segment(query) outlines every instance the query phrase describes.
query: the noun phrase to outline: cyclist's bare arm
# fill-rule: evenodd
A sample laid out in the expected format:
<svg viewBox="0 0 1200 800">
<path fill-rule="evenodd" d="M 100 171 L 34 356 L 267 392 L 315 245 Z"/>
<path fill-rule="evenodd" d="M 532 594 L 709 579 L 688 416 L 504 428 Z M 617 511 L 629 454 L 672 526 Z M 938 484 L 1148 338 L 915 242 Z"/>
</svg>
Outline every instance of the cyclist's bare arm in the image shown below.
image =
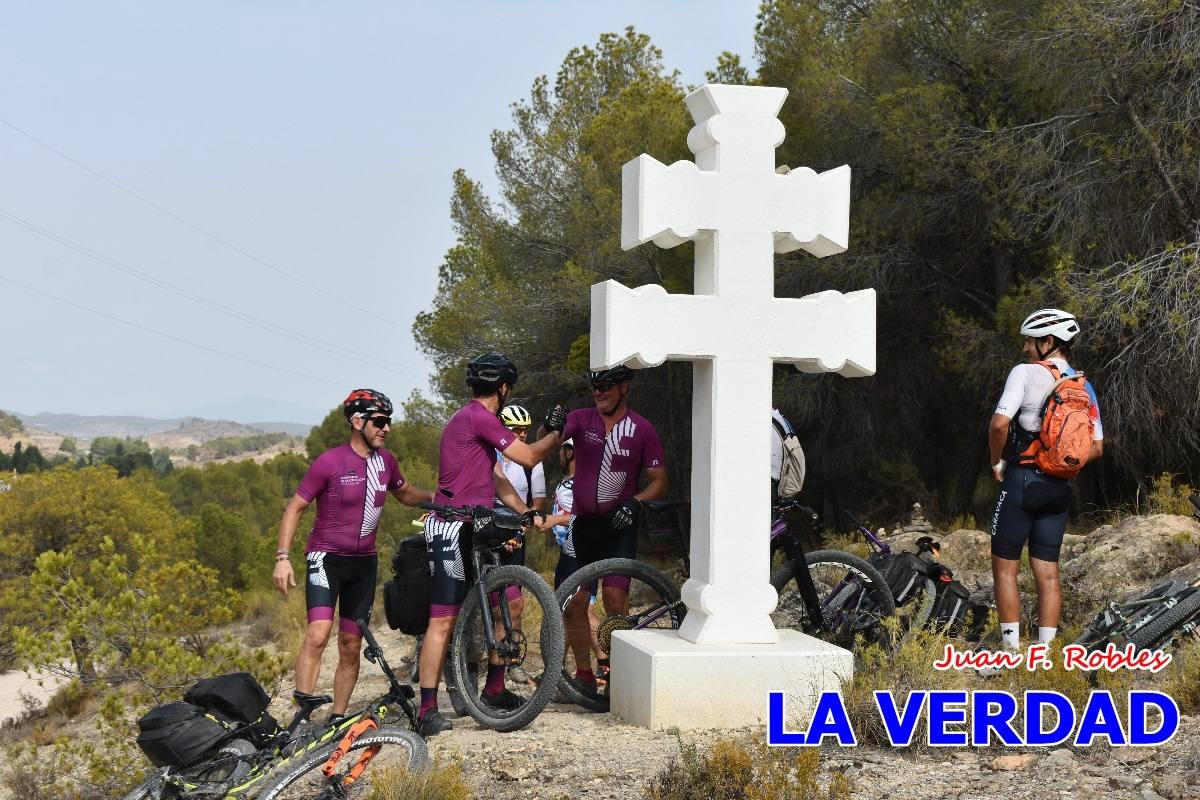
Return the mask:
<svg viewBox="0 0 1200 800">
<path fill-rule="evenodd" d="M 405 505 L 414 506 L 421 502 L 435 502 L 435 495 L 433 491 L 420 489 L 410 484 L 406 483 L 397 489 L 392 490 L 391 494 L 396 500 Z"/>
<path fill-rule="evenodd" d="M 508 479 L 500 465 L 496 464 L 493 473 L 495 495 L 507 508 L 522 514 L 530 509 L 519 496 L 512 484 Z M 504 452 L 507 456 L 508 449 Z"/>
<path fill-rule="evenodd" d="M 640 502 L 661 499 L 666 496 L 668 484 L 667 471 L 665 467 L 646 468 L 643 473 L 647 479 L 644 487 L 633 497 Z"/>
<path fill-rule="evenodd" d="M 311 503 L 296 493 L 289 502 L 283 513 L 279 532 L 277 554 L 286 555 L 290 550 L 301 516 Z M 288 587 L 297 585 L 290 560 L 286 559 L 281 559 L 276 562 L 273 574 L 274 583 L 282 595 L 286 598 Z"/>
<path fill-rule="evenodd" d="M 561 432 L 553 431 L 545 434 L 531 445 L 516 439 L 502 451 L 505 457 L 525 467 L 531 468 L 542 461 L 558 448 L 561 438 Z"/>
</svg>

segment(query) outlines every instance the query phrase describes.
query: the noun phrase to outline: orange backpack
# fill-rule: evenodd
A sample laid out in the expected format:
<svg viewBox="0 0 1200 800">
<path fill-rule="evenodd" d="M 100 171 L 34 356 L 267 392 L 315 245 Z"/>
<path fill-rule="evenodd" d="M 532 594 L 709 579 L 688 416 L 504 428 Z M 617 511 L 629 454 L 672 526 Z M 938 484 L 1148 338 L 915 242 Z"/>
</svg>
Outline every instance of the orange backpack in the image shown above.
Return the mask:
<svg viewBox="0 0 1200 800">
<path fill-rule="evenodd" d="M 1089 456 L 1095 427 L 1095 423 L 1090 413 L 1091 399 L 1086 387 L 1084 373 L 1080 372 L 1065 377 L 1051 361 L 1038 362 L 1050 371 L 1056 381 L 1041 407 L 1041 428 L 1037 437 L 1019 456 L 1019 464 L 1034 466 L 1047 474 L 1062 478 L 1072 478 L 1083 468 Z"/>
</svg>

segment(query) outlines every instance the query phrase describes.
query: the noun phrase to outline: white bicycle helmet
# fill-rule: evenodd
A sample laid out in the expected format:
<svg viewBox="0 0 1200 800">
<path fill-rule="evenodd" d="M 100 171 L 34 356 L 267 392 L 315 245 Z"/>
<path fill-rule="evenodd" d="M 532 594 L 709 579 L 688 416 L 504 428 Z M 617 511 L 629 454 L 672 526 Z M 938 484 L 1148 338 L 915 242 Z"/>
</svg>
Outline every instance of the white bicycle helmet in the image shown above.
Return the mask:
<svg viewBox="0 0 1200 800">
<path fill-rule="evenodd" d="M 1065 342 L 1071 342 L 1081 331 L 1074 315 L 1062 310 L 1053 308 L 1044 308 L 1034 312 L 1027 317 L 1022 324 L 1020 330 L 1021 335 L 1036 338 L 1047 336 L 1053 336 Z"/>
</svg>

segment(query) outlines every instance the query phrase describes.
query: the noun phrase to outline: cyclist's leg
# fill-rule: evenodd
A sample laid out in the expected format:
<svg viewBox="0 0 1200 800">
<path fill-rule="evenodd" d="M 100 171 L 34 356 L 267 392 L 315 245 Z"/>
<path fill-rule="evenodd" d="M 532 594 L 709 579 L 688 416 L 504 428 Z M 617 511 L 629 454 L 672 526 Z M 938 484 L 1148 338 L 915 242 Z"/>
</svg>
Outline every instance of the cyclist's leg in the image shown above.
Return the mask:
<svg viewBox="0 0 1200 800">
<path fill-rule="evenodd" d="M 630 578 L 623 576 L 611 576 L 603 579 L 602 594 L 607 614 L 627 614 L 629 609 L 629 591 L 631 583 Z M 611 531 L 610 548 L 604 558 L 623 558 L 636 560 L 637 528 L 631 528 L 624 531 Z"/>
<path fill-rule="evenodd" d="M 297 690 L 310 694 L 314 692 L 319 676 L 321 659 L 333 627 L 334 607 L 337 595 L 337 575 L 331 577 L 326 564 L 327 554 L 323 552 L 311 552 L 306 555 L 307 566 L 305 587 L 307 611 L 307 627 L 295 667 L 295 686 Z"/>
<path fill-rule="evenodd" d="M 468 590 L 459 542 L 459 533 L 463 526 L 461 522 L 441 520 L 432 516 L 426 521 L 425 532 L 428 559 L 431 574 L 430 607 L 430 620 L 419 655 L 419 667 L 421 694 L 420 715 L 422 719 L 437 708 L 437 692 L 456 619 Z"/>
<path fill-rule="evenodd" d="M 375 593 L 377 570 L 377 556 L 339 558 L 334 569 L 340 573 L 340 590 L 338 598 L 339 624 L 338 641 L 339 661 L 335 672 L 333 714 L 339 715 L 345 713 L 358 678 L 362 648 L 362 633 L 354 619 L 369 619 Z"/>
<path fill-rule="evenodd" d="M 1019 628 L 1020 604 L 1017 580 L 1021 554 L 1032 527 L 1033 517 L 1024 506 L 1024 489 L 1028 480 L 1034 474 L 1032 469 L 1012 466 L 1006 473 L 998 495 L 991 522 L 991 545 L 994 594 L 1002 636 L 1010 647 Z"/>
<path fill-rule="evenodd" d="M 593 583 L 578 590 L 564 610 L 564 621 L 567 643 L 576 664 L 576 676 L 586 681 L 593 677 L 590 655 L 593 637 L 589 611 L 589 605 L 596 588 Z M 571 535 L 578 569 L 607 557 L 607 540 L 611 530 L 606 519 L 576 517 Z"/>
<path fill-rule="evenodd" d="M 1027 504 L 1037 504 L 1040 508 L 1035 512 L 1029 542 L 1030 564 L 1035 578 L 1038 602 L 1038 624 L 1047 639 L 1054 638 L 1061 616 L 1061 588 L 1058 563 L 1061 546 L 1068 520 L 1070 501 L 1070 490 L 1068 481 L 1050 476 L 1040 475 L 1027 489 Z"/>
</svg>

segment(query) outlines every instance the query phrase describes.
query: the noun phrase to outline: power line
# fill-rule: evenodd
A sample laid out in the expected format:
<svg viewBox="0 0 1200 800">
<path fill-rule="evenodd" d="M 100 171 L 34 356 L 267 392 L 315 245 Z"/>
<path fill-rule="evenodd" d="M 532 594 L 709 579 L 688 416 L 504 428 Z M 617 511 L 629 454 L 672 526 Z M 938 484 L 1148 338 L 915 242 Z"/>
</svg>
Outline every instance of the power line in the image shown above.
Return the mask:
<svg viewBox="0 0 1200 800">
<path fill-rule="evenodd" d="M 75 302 L 0 275 L 0 280 L 33 293 L 41 295 L 121 324 L 211 353 L 259 367 L 334 386 L 344 387 L 344 384 L 287 369 L 223 351 L 157 330 Z"/>
<path fill-rule="evenodd" d="M 208 308 L 281 336 L 297 339 L 318 349 L 374 367 L 380 367 L 394 371 L 422 372 L 420 368 L 383 359 L 373 360 L 364 359 L 353 350 L 274 324 L 194 293 L 104 255 L 76 242 L 39 226 L 0 208 L 0 217 L 94 260 Z"/>
<path fill-rule="evenodd" d="M 117 182 L 5 119 L 0 116 L 0 122 L 12 130 L 75 165 L 102 181 L 208 238 L 257 263 L 293 281 L 374 319 L 403 330 L 403 326 L 292 274 L 284 269 L 273 264 L 245 250 L 215 234 L 191 222 L 183 217 Z"/>
</svg>

